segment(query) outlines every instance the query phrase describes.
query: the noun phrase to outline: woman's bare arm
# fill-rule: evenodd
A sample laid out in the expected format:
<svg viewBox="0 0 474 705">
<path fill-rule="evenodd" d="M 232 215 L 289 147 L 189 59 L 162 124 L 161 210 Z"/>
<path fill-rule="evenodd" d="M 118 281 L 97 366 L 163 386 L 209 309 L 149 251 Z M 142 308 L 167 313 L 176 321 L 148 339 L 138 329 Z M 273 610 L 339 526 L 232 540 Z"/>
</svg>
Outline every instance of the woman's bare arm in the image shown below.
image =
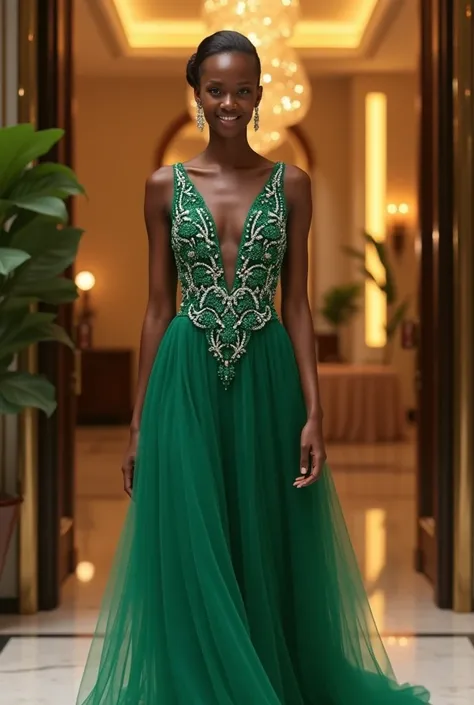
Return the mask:
<svg viewBox="0 0 474 705">
<path fill-rule="evenodd" d="M 131 425 L 131 431 L 139 432 L 143 404 L 150 374 L 160 342 L 170 322 L 176 313 L 177 274 L 170 242 L 169 223 L 169 208 L 173 186 L 173 175 L 170 167 L 163 167 L 149 178 L 146 185 L 144 210 L 149 246 L 149 296 L 141 334 L 137 390 Z"/>
<path fill-rule="evenodd" d="M 311 454 L 312 471 L 310 476 L 297 478 L 295 486 L 304 486 L 314 481 L 320 473 L 326 459 L 322 430 L 323 411 L 321 407 L 313 323 L 307 293 L 308 269 L 308 238 L 312 216 L 312 194 L 310 177 L 297 167 L 288 166 L 286 171 L 285 192 L 289 209 L 288 228 L 288 245 L 282 275 L 282 314 L 283 322 L 292 342 L 299 371 L 307 410 L 307 423 L 302 432 L 301 453 L 301 471 L 303 476 L 307 474 Z"/>
</svg>

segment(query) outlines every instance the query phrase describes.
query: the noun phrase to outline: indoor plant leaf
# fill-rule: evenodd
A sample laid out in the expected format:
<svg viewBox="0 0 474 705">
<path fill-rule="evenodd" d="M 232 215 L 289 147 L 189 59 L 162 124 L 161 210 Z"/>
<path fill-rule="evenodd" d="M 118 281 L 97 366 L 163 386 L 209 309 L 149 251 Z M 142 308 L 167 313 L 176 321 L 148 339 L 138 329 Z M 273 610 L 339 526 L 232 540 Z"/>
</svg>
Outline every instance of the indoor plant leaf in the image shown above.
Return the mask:
<svg viewBox="0 0 474 705">
<path fill-rule="evenodd" d="M 30 255 L 26 252 L 20 249 L 8 248 L 0 247 L 0 274 L 5 276 L 8 275 L 25 262 L 30 259 Z"/>
<path fill-rule="evenodd" d="M 27 407 L 31 407 L 39 409 L 45 412 L 48 417 L 52 415 L 56 408 L 55 392 L 55 388 L 44 376 L 31 374 L 26 372 L 7 371 L 0 373 L 0 412 L 4 403 L 11 408 L 15 408 L 19 411 Z M 10 410 L 5 413 L 15 413 Z"/>
<path fill-rule="evenodd" d="M 323 296 L 323 305 L 320 310 L 321 315 L 334 327 L 336 328 L 343 324 L 347 323 L 350 319 L 358 310 L 357 300 L 361 293 L 362 286 L 358 282 L 332 287 L 325 292 Z"/>
<path fill-rule="evenodd" d="M 26 195 L 22 197 L 16 198 L 11 200 L 12 206 L 54 218 L 61 222 L 67 222 L 68 218 L 68 212 L 64 201 L 60 198 L 52 196 L 38 196 L 34 194 L 30 196 Z"/>
<path fill-rule="evenodd" d="M 85 193 L 85 189 L 79 183 L 75 174 L 70 168 L 64 165 L 46 162 L 48 163 L 40 163 L 27 170 L 22 175 L 9 191 L 8 196 L 11 201 L 25 196 L 29 197 L 54 196 L 64 199 L 68 197 Z"/>
<path fill-rule="evenodd" d="M 50 304 L 57 305 L 74 301 L 78 296 L 77 286 L 73 280 L 63 277 L 56 277 L 51 279 L 35 282 L 22 282 L 14 283 L 8 294 L 16 297 L 24 297 Z"/>
<path fill-rule="evenodd" d="M 398 305 L 388 321 L 386 328 L 387 338 L 391 339 L 395 333 L 398 327 L 402 321 L 405 317 L 409 306 L 409 301 L 405 300 Z"/>
<path fill-rule="evenodd" d="M 379 286 L 387 298 L 387 304 L 392 305 L 395 301 L 397 296 L 394 276 L 390 264 L 386 246 L 384 242 L 379 241 L 373 237 L 370 233 L 365 232 L 364 234 L 367 244 L 373 246 L 375 250 L 381 265 L 384 271 L 384 283 Z"/>
<path fill-rule="evenodd" d="M 39 216 L 34 220 L 28 223 L 24 228 L 15 232 L 10 242 L 11 246 L 25 251 L 32 256 L 28 266 L 24 268 L 20 278 L 22 283 L 29 281 L 37 281 L 41 279 L 48 279 L 61 274 L 74 262 L 83 232 L 81 229 L 68 226 L 60 228 L 48 219 Z"/>
<path fill-rule="evenodd" d="M 1 128 L 0 133 L 0 153 L 2 157 L 0 172 L 0 195 L 3 199 L 5 191 L 21 173 L 27 168 L 30 163 L 47 154 L 54 145 L 60 140 L 64 133 L 62 129 L 55 128 L 36 131 L 33 125 L 27 123 Z"/>
<path fill-rule="evenodd" d="M 7 326 L 4 328 L 3 335 L 0 335 L 0 359 L 20 352 L 31 345 L 39 342 L 54 341 L 68 345 L 70 347 L 74 347 L 73 343 L 64 330 L 59 325 L 52 323 L 57 314 L 44 313 L 42 312 L 28 313 L 14 330 Z M 9 312 L 10 315 L 17 312 Z M 0 318 L 0 321 L 4 316 L 3 314 Z"/>
</svg>

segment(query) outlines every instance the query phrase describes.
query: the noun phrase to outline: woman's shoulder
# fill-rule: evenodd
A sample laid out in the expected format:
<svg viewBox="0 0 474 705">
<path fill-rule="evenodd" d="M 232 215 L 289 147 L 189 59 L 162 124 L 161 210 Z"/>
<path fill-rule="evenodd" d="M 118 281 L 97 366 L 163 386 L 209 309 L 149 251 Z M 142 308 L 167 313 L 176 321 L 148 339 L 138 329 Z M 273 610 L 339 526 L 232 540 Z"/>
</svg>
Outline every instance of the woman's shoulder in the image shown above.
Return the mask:
<svg viewBox="0 0 474 705">
<path fill-rule="evenodd" d="M 285 182 L 289 185 L 295 184 L 296 186 L 308 185 L 311 181 L 309 174 L 305 171 L 296 165 L 285 163 Z"/>
<path fill-rule="evenodd" d="M 305 200 L 309 198 L 312 190 L 311 179 L 308 173 L 296 165 L 290 164 L 285 164 L 284 185 L 285 197 L 290 207 L 299 204 L 300 200 Z"/>
<path fill-rule="evenodd" d="M 174 165 L 163 165 L 148 176 L 147 181 L 147 186 L 158 188 L 168 185 L 173 182 L 174 174 Z"/>
<path fill-rule="evenodd" d="M 149 175 L 146 181 L 146 199 L 154 202 L 157 206 L 168 207 L 171 202 L 174 185 L 174 170 L 172 165 L 164 165 Z"/>
</svg>

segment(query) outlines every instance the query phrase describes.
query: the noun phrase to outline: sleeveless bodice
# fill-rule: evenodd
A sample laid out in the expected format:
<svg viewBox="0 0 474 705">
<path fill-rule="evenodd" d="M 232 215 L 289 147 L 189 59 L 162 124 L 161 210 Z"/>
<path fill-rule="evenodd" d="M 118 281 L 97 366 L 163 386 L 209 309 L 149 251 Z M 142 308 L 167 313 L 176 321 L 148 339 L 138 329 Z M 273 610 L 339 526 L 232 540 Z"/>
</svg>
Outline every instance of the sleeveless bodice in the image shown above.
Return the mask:
<svg viewBox="0 0 474 705">
<path fill-rule="evenodd" d="M 226 389 L 234 378 L 236 365 L 245 353 L 252 333 L 260 329 L 277 316 L 274 306 L 274 300 L 286 247 L 286 231 L 287 211 L 283 185 L 284 163 L 276 163 L 265 185 L 251 206 L 246 219 L 239 247 L 232 288 L 227 285 L 216 225 L 209 209 L 181 163 L 174 165 L 174 193 L 172 213 L 171 241 L 182 291 L 182 302 L 178 315 L 187 317 L 206 334 L 210 351 L 218 363 L 218 374 Z"/>
</svg>

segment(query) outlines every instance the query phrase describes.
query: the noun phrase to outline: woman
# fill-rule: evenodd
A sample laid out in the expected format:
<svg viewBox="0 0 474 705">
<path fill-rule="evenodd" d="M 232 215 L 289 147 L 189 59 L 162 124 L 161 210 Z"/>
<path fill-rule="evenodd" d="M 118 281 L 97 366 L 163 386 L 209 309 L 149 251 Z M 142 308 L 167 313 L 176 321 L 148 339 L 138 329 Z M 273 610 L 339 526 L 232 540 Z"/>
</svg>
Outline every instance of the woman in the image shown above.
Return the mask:
<svg viewBox="0 0 474 705">
<path fill-rule="evenodd" d="M 129 446 L 123 467 L 125 489 L 132 501 L 78 700 L 81 705 L 413 705 L 429 702 L 425 689 L 397 685 L 376 629 L 326 463 L 312 321 L 307 296 L 307 239 L 312 214 L 310 178 L 296 167 L 268 161 L 251 150 L 246 135 L 250 120 L 258 128 L 260 61 L 253 45 L 241 34 L 224 31 L 206 38 L 188 64 L 187 79 L 196 92 L 199 126 L 208 121 L 211 139 L 204 152 L 184 165 L 160 168 L 147 182 L 145 204 L 150 256 L 150 290 L 142 337 L 138 389 Z M 283 326 L 272 304 L 281 273 Z M 182 303 L 177 316 L 175 308 L 177 279 L 181 283 Z"/>
</svg>

